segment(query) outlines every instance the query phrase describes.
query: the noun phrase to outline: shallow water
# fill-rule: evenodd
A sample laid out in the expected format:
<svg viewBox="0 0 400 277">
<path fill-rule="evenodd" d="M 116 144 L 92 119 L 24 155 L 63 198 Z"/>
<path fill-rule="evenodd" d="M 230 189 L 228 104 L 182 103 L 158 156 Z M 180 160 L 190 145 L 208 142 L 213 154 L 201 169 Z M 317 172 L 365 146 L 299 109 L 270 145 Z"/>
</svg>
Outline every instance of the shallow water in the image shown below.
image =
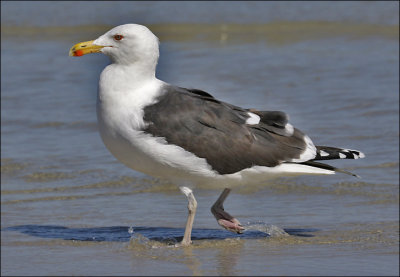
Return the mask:
<svg viewBox="0 0 400 277">
<path fill-rule="evenodd" d="M 34 7 L 25 2 L 2 2 L 1 73 L 1 275 L 399 275 L 399 55 L 398 2 L 356 2 L 301 2 L 293 5 L 283 2 L 236 2 L 230 5 L 219 2 L 214 10 L 207 1 L 196 8 L 188 4 L 115 2 L 118 12 L 109 13 L 110 2 L 98 2 L 91 6 L 82 1 L 79 10 L 73 9 L 74 2 L 39 3 Z M 202 186 L 194 190 L 199 205 L 193 230 L 193 245 L 187 248 L 173 247 L 181 239 L 186 218 L 186 200 L 175 184 L 160 181 L 133 171 L 118 163 L 105 148 L 97 132 L 95 105 L 98 76 L 109 60 L 101 55 L 89 55 L 78 59 L 67 56 L 69 48 L 77 42 L 96 38 L 114 25 L 125 23 L 131 14 L 136 14 L 137 23 L 146 23 L 161 39 L 161 56 L 157 73 L 159 78 L 176 85 L 202 89 L 225 101 L 244 107 L 285 111 L 291 116 L 291 123 L 308 134 L 316 144 L 353 148 L 364 152 L 367 158 L 359 160 L 333 161 L 329 163 L 360 175 L 361 179 L 345 175 L 286 178 L 234 189 L 224 206 L 249 229 L 242 235 L 236 235 L 219 228 L 209 210 L 221 190 Z M 183 12 L 181 17 L 173 16 L 178 6 Z"/>
</svg>

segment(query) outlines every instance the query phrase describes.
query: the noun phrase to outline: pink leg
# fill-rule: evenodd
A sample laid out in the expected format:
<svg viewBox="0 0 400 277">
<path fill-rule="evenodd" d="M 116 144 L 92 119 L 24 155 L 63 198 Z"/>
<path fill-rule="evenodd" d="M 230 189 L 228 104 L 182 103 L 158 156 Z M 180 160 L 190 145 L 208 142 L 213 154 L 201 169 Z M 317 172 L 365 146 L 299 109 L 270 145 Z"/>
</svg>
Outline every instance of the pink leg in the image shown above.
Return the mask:
<svg viewBox="0 0 400 277">
<path fill-rule="evenodd" d="M 184 246 L 188 246 L 192 243 L 191 238 L 192 227 L 193 225 L 195 215 L 197 207 L 197 202 L 193 194 L 192 190 L 186 187 L 180 187 L 181 192 L 187 197 L 188 201 L 188 216 L 183 239 L 180 244 L 180 245 Z"/>
<path fill-rule="evenodd" d="M 244 229 L 238 220 L 225 211 L 223 205 L 224 202 L 231 190 L 232 189 L 225 188 L 217 200 L 213 205 L 211 208 L 211 211 L 214 216 L 217 220 L 218 224 L 224 228 L 230 231 L 235 232 L 239 234 L 243 233 Z"/>
</svg>

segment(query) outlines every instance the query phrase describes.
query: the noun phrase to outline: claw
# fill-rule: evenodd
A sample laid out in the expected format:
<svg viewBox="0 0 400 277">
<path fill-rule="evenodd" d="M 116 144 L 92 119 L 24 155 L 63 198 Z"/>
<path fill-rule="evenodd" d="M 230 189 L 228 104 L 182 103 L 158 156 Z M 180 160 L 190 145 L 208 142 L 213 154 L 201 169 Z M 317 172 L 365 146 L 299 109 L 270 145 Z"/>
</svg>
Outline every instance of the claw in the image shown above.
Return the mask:
<svg viewBox="0 0 400 277">
<path fill-rule="evenodd" d="M 238 234 L 242 234 L 245 229 L 240 223 L 237 219 L 233 218 L 232 220 L 220 219 L 217 221 L 219 225 L 227 230 Z"/>
<path fill-rule="evenodd" d="M 237 219 L 232 216 L 224 210 L 223 203 L 228 195 L 230 191 L 230 189 L 224 189 L 220 196 L 214 204 L 211 209 L 211 211 L 214 216 L 217 220 L 218 224 L 225 229 L 238 234 L 242 234 L 245 229 Z"/>
</svg>

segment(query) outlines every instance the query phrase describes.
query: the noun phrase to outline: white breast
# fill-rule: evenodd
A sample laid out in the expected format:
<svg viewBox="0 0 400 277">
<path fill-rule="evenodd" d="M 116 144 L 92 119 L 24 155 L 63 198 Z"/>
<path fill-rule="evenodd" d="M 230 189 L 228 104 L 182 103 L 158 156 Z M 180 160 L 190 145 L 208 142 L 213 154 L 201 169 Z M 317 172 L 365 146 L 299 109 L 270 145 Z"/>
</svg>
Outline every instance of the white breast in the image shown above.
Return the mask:
<svg viewBox="0 0 400 277">
<path fill-rule="evenodd" d="M 213 178 L 216 174 L 207 163 L 205 159 L 200 158 L 178 146 L 168 145 L 164 138 L 154 137 L 141 131 L 146 124 L 143 120 L 144 112 L 144 108 L 148 105 L 155 103 L 156 99 L 162 92 L 163 82 L 155 78 L 132 87 L 119 87 L 119 82 L 114 79 L 111 81 L 104 81 L 110 79 L 109 73 L 105 70 L 102 74 L 100 82 L 97 105 L 97 114 L 101 138 L 108 149 L 120 162 L 133 169 L 155 177 L 171 179 Z"/>
</svg>

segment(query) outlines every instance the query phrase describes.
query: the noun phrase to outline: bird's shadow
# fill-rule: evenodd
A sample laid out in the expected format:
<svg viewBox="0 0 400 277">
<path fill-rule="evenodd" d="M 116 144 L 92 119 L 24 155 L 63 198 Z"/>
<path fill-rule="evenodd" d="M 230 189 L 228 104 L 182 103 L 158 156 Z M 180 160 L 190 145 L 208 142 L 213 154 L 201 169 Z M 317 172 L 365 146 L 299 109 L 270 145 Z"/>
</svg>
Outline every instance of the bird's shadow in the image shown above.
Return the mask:
<svg viewBox="0 0 400 277">
<path fill-rule="evenodd" d="M 25 234 L 37 237 L 46 238 L 70 240 L 83 241 L 90 241 L 127 242 L 134 236 L 139 234 L 148 239 L 161 242 L 178 241 L 182 241 L 184 230 L 183 228 L 159 227 L 133 227 L 119 226 L 103 227 L 81 228 L 71 228 L 62 226 L 48 225 L 19 225 L 5 228 L 1 231 L 16 231 Z M 192 240 L 222 240 L 228 238 L 236 238 L 253 239 L 269 237 L 269 234 L 258 230 L 250 230 L 246 231 L 242 234 L 236 234 L 225 230 L 215 229 L 197 228 L 192 230 Z M 292 236 L 313 237 L 311 233 L 319 230 L 311 229 L 284 229 L 285 232 Z"/>
</svg>

